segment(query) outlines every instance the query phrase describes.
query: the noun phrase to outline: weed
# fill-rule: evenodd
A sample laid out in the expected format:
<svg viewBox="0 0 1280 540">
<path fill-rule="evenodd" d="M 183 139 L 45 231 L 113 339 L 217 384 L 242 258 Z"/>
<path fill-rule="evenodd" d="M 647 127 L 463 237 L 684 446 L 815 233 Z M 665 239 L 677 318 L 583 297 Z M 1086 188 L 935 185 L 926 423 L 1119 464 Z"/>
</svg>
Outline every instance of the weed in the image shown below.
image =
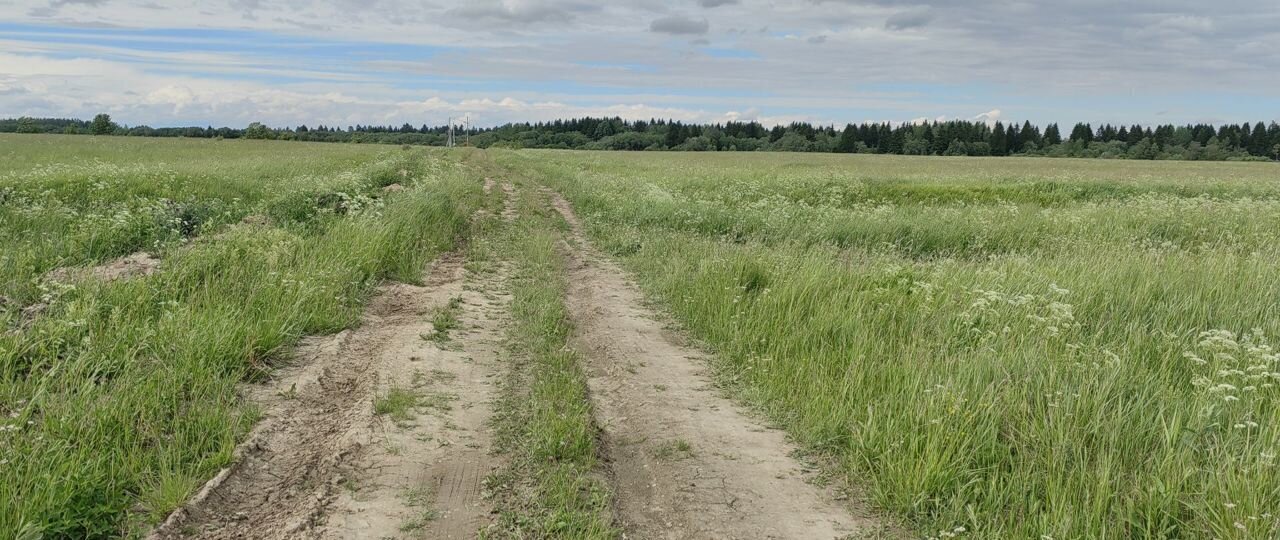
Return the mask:
<svg viewBox="0 0 1280 540">
<path fill-rule="evenodd" d="M 435 310 L 431 320 L 433 327 L 432 333 L 422 335 L 423 339 L 441 344 L 449 342 L 449 332 L 459 326 L 459 321 L 458 317 L 463 300 L 462 296 L 455 296 L 450 299 L 446 305 L 439 307 Z"/>
<path fill-rule="evenodd" d="M 394 386 L 382 396 L 375 399 L 374 404 L 374 413 L 379 416 L 387 416 L 397 423 L 408 422 L 414 418 L 413 411 L 423 403 L 423 397 L 413 390 Z"/>
<path fill-rule="evenodd" d="M 692 457 L 694 454 L 692 447 L 688 442 L 681 439 L 668 441 L 659 445 L 653 449 L 652 454 L 656 459 L 670 461 L 686 459 Z"/>
<path fill-rule="evenodd" d="M 435 495 L 432 490 L 424 486 L 408 490 L 403 495 L 406 506 L 419 509 L 413 516 L 403 521 L 399 527 L 400 532 L 414 532 L 426 528 L 429 523 L 438 519 L 440 515 L 438 510 L 433 508 Z"/>
<path fill-rule="evenodd" d="M 421 530 L 425 528 L 433 521 L 439 519 L 439 513 L 437 510 L 428 508 L 420 511 L 417 514 L 401 523 L 398 529 L 402 532 L 413 532 Z"/>
<path fill-rule="evenodd" d="M 503 233 L 498 252 L 509 255 L 513 272 L 510 341 L 518 347 L 512 350 L 516 366 L 503 386 L 496 414 L 499 449 L 512 457 L 508 466 L 495 473 L 485 484 L 496 490 L 494 499 L 500 513 L 499 528 L 490 531 L 491 537 L 604 539 L 616 537 L 609 506 L 610 494 L 596 471 L 598 459 L 586 382 L 576 354 L 567 346 L 571 328 L 564 298 L 566 287 L 562 260 L 556 248 L 560 236 L 551 217 L 533 210 L 546 204 L 527 190 L 519 200 L 519 219 Z"/>
</svg>

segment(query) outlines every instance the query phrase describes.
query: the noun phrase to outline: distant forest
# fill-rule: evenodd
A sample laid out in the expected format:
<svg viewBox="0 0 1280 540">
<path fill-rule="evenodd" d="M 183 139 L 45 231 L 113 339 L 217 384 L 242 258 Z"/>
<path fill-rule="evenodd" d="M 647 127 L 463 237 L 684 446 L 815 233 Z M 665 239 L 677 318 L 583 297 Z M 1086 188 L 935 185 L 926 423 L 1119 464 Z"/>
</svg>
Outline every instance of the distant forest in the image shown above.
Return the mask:
<svg viewBox="0 0 1280 540">
<path fill-rule="evenodd" d="M 1030 123 L 992 124 L 964 120 L 894 125 L 887 123 L 850 124 L 841 129 L 804 123 L 768 128 L 756 122 L 693 124 L 665 120 L 629 121 L 618 118 L 585 118 L 534 123 L 513 123 L 491 128 L 475 128 L 466 133 L 455 127 L 456 143 L 479 147 L 583 149 L 594 150 L 765 151 L 967 156 L 1030 156 L 1165 160 L 1280 160 L 1280 126 L 1276 122 L 1251 124 L 1130 126 L 1077 124 L 1066 134 L 1055 123 L 1042 127 Z M 443 146 L 447 143 L 448 126 L 374 126 L 370 125 L 273 128 L 255 122 L 246 128 L 212 127 L 159 128 L 118 125 L 103 113 L 92 120 L 37 118 L 0 119 L 0 132 L 84 134 L 151 137 L 234 138 Z"/>
</svg>

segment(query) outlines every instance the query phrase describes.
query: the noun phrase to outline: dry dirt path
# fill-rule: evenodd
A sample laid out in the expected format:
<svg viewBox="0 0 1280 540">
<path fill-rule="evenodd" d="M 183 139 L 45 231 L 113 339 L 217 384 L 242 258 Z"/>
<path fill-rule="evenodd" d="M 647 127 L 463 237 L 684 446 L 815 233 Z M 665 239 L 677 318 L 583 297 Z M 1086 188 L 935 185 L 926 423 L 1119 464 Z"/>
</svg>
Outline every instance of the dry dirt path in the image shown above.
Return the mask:
<svg viewBox="0 0 1280 540">
<path fill-rule="evenodd" d="M 500 464 L 492 452 L 488 424 L 502 369 L 498 362 L 509 298 L 505 293 L 506 270 L 477 274 L 467 272 L 461 255 L 447 253 L 434 263 L 423 287 L 393 283 L 382 287 L 367 308 L 361 326 L 332 336 L 304 340 L 290 365 L 278 370 L 271 382 L 253 386 L 249 397 L 265 414 L 238 452 L 238 459 L 152 533 L 152 538 L 257 539 L 472 538 L 491 521 L 491 507 L 482 495 L 482 481 Z M 418 402 L 406 416 L 375 414 L 375 403 L 397 392 Z M 457 323 L 447 337 L 433 335 L 432 315 L 452 304 Z"/>
<path fill-rule="evenodd" d="M 703 353 L 683 343 L 679 336 L 664 328 L 619 267 L 591 247 L 570 205 L 560 195 L 548 191 L 555 207 L 571 227 L 568 304 L 576 327 L 574 345 L 587 357 L 589 386 L 615 491 L 615 513 L 627 539 L 823 539 L 886 536 L 885 529 L 867 512 L 840 501 L 831 490 L 815 486 L 809 474 L 790 456 L 795 449 L 780 431 L 763 427 L 713 388 Z"/>
</svg>

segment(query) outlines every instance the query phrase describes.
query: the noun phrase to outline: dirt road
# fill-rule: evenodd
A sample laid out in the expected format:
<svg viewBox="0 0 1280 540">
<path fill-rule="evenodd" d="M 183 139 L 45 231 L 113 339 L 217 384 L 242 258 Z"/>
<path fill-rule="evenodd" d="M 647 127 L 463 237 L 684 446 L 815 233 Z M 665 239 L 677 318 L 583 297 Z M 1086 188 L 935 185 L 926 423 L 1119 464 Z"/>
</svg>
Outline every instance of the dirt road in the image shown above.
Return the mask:
<svg viewBox="0 0 1280 540">
<path fill-rule="evenodd" d="M 449 254 L 435 262 L 422 287 L 396 283 L 382 287 L 368 307 L 360 327 L 332 336 L 307 340 L 268 384 L 254 386 L 248 399 L 262 409 L 264 416 L 240 450 L 237 462 L 213 479 L 185 506 L 154 531 L 151 538 L 252 539 L 337 538 L 471 538 L 491 520 L 490 508 L 482 496 L 482 481 L 499 463 L 491 453 L 488 423 L 501 369 L 499 363 L 503 325 L 509 299 L 504 293 L 502 270 L 479 275 L 466 272 L 461 255 Z M 450 328 L 439 329 L 432 320 L 449 321 Z"/>
<path fill-rule="evenodd" d="M 453 252 L 436 261 L 422 287 L 394 283 L 379 289 L 359 327 L 333 336 L 307 340 L 270 383 L 253 386 L 249 399 L 261 407 L 265 415 L 239 453 L 239 458 L 153 533 L 152 538 L 253 539 L 473 538 L 492 521 L 482 488 L 484 478 L 501 465 L 493 454 L 489 423 L 499 380 L 510 366 L 504 366 L 502 341 L 511 298 L 504 293 L 507 271 L 468 273 L 463 256 Z M 618 266 L 593 248 L 571 206 L 556 193 L 542 191 L 571 227 L 563 251 L 568 260 L 568 305 L 576 329 L 572 343 L 587 361 L 588 385 L 614 495 L 614 515 L 625 539 L 899 538 L 864 507 L 841 499 L 832 489 L 818 486 L 813 473 L 793 458 L 795 449 L 780 431 L 764 426 L 713 387 L 704 354 L 664 326 Z M 500 216 L 507 222 L 515 221 L 515 185 L 485 178 L 484 192 L 502 191 L 507 203 Z"/>
<path fill-rule="evenodd" d="M 882 526 L 866 512 L 853 511 L 831 491 L 816 486 L 792 455 L 795 449 L 778 430 L 766 428 L 713 388 L 702 352 L 684 343 L 680 336 L 664 328 L 657 315 L 644 306 L 642 296 L 619 267 L 592 247 L 570 205 L 558 195 L 547 191 L 555 207 L 570 225 L 573 241 L 565 246 L 570 258 L 568 303 L 577 329 L 574 343 L 589 360 L 587 368 L 597 423 L 601 426 L 615 491 L 615 512 L 627 539 L 827 539 L 884 535 Z"/>
</svg>

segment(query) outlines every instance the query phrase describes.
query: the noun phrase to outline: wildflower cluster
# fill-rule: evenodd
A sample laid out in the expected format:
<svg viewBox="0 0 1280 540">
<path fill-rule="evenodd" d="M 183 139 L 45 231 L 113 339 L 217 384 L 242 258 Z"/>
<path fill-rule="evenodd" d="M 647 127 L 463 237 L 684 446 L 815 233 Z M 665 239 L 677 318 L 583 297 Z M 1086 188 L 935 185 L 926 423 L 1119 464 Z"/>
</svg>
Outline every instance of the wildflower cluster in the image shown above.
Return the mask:
<svg viewBox="0 0 1280 540">
<path fill-rule="evenodd" d="M 26 405 L 26 400 L 19 400 L 6 409 L 0 409 L 0 469 L 12 461 L 15 444 L 13 438 L 19 436 L 24 431 L 34 426 L 35 422 L 29 419 L 25 420 L 23 410 Z"/>
<path fill-rule="evenodd" d="M 1280 358 L 1261 329 L 1255 329 L 1247 333 L 1238 334 L 1228 330 L 1212 330 L 1200 333 L 1195 349 L 1184 352 L 1183 356 L 1190 362 L 1197 373 L 1191 381 L 1192 386 L 1209 399 L 1203 412 L 1224 426 L 1237 430 L 1256 430 L 1260 428 L 1257 416 L 1260 408 L 1275 398 L 1280 380 Z"/>
<path fill-rule="evenodd" d="M 1081 326 L 1075 319 L 1073 305 L 1062 301 L 1071 292 L 1051 283 L 1048 294 L 1013 294 L 994 290 L 972 289 L 974 298 L 965 311 L 960 313 L 960 319 L 969 327 L 970 332 L 984 339 L 991 339 L 1016 332 L 1021 335 L 1029 333 L 1038 333 L 1048 337 L 1059 337 Z"/>
</svg>

